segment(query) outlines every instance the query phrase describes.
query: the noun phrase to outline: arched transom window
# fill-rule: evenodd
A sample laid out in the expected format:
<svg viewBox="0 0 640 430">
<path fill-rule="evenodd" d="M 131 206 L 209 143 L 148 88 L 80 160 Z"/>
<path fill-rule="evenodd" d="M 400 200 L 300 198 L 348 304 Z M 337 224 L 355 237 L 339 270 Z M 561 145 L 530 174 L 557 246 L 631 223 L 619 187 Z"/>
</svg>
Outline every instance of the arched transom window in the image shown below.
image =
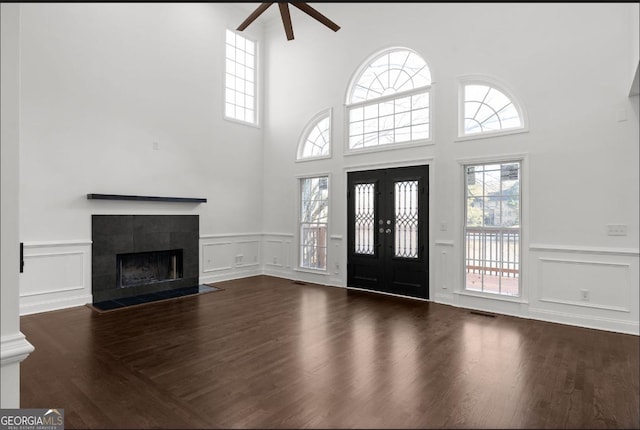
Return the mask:
<svg viewBox="0 0 640 430">
<path fill-rule="evenodd" d="M 298 146 L 297 160 L 301 160 L 322 158 L 326 158 L 330 156 L 331 138 L 331 111 L 327 110 L 322 112 L 314 117 L 305 128 Z"/>
<path fill-rule="evenodd" d="M 402 48 L 393 48 L 377 55 L 363 67 L 353 81 L 348 93 L 347 105 L 348 113 L 348 136 L 349 150 L 358 150 L 375 148 L 383 145 L 421 141 L 430 139 L 430 101 L 429 92 L 431 84 L 431 74 L 426 62 L 415 52 Z"/>
<path fill-rule="evenodd" d="M 523 118 L 521 114 L 521 109 L 511 96 L 507 96 L 504 91 L 497 88 L 493 85 L 480 82 L 463 84 L 463 109 L 461 121 L 461 132 L 462 136 L 493 133 L 503 131 L 523 128 Z"/>
</svg>

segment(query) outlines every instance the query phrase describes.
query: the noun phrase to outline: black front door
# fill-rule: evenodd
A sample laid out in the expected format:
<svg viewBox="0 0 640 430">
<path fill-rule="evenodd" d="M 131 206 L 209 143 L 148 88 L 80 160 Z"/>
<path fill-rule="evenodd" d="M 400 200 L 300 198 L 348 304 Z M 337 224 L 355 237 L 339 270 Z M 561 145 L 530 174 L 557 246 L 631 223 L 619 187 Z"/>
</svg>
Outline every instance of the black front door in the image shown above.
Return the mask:
<svg viewBox="0 0 640 430">
<path fill-rule="evenodd" d="M 347 286 L 429 299 L 428 276 L 429 259 L 428 252 L 428 166 L 409 167 L 353 172 L 348 173 L 348 263 Z"/>
</svg>

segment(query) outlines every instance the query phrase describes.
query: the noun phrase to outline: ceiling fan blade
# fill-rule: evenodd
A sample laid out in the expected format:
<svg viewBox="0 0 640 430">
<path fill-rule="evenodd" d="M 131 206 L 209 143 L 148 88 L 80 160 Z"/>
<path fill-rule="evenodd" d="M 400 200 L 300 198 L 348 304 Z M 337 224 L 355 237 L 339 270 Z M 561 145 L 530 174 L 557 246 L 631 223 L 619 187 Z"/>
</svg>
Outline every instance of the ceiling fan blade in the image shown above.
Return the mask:
<svg viewBox="0 0 640 430">
<path fill-rule="evenodd" d="M 263 3 L 253 12 L 244 20 L 236 30 L 238 31 L 242 31 L 245 29 L 259 16 L 269 7 L 274 3 L 272 2 L 267 2 Z"/>
<path fill-rule="evenodd" d="M 306 3 L 302 2 L 291 2 L 291 4 L 306 13 L 334 31 L 338 31 L 341 27 L 332 21 L 310 6 Z"/>
<path fill-rule="evenodd" d="M 294 38 L 293 30 L 292 25 L 289 8 L 288 7 L 288 3 L 284 2 L 280 2 L 278 3 L 281 15 L 287 38 L 287 40 L 293 40 Z"/>
</svg>

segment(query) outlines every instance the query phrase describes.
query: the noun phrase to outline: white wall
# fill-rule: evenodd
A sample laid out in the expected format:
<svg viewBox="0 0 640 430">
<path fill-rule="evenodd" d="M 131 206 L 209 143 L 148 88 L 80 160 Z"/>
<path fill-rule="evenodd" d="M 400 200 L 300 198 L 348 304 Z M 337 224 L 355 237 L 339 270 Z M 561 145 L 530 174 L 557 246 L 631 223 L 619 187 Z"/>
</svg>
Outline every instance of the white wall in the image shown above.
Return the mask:
<svg viewBox="0 0 640 430">
<path fill-rule="evenodd" d="M 20 363 L 33 349 L 20 330 L 20 323 L 18 311 L 19 295 L 19 264 L 18 205 L 19 199 L 18 188 L 19 170 L 18 166 L 19 152 L 19 87 L 20 83 L 19 70 L 19 45 L 20 5 L 2 3 L 0 11 L 1 23 L 1 69 L 0 78 L 1 118 L 0 153 L 1 169 L 1 201 L 2 215 L 0 219 L 1 253 L 0 294 L 0 378 L 2 382 L 0 392 L 0 408 L 18 408 L 20 397 Z"/>
<path fill-rule="evenodd" d="M 264 109 L 261 129 L 222 120 L 224 28 L 235 28 L 251 11 L 228 4 L 185 3 L 115 4 L 26 4 L 22 5 L 20 123 L 20 240 L 26 242 L 28 268 L 39 264 L 38 275 L 26 275 L 21 281 L 23 313 L 86 303 L 89 287 L 84 269 L 89 248 L 91 213 L 172 213 L 201 215 L 201 281 L 264 273 L 339 286 L 346 284 L 346 172 L 364 168 L 425 163 L 430 164 L 431 299 L 444 303 L 638 334 L 638 97 L 629 98 L 629 42 L 633 35 L 632 4 L 540 4 L 322 3 L 317 8 L 343 27 L 336 34 L 298 10 L 291 7 L 295 41 L 287 41 L 277 15 L 262 33 L 260 19 L 245 31 L 264 42 Z M 466 295 L 462 292 L 460 160 L 507 156 L 511 154 L 525 155 L 523 241 L 523 300 L 504 302 Z M 389 46 L 406 46 L 422 54 L 432 71 L 433 144 L 427 146 L 351 156 L 344 156 L 344 105 L 348 82 L 369 55 Z M 471 141 L 456 141 L 458 77 L 471 74 L 487 75 L 506 84 L 527 108 L 529 133 Z M 316 173 L 331 174 L 330 254 L 327 275 L 296 271 L 296 177 Z M 333 107 L 333 159 L 296 164 L 295 155 L 300 134 L 314 114 Z M 205 197 L 209 203 L 198 205 L 87 201 L 87 192 Z M 59 260 L 72 270 L 55 284 L 53 293 L 37 289 Z M 627 224 L 628 236 L 613 237 L 606 234 L 606 224 Z M 579 302 L 579 289 L 591 290 L 591 302 Z M 439 230 L 440 222 L 448 223 L 448 231 Z"/>
<path fill-rule="evenodd" d="M 296 222 L 295 192 L 297 175 L 319 172 L 332 173 L 330 234 L 341 244 L 329 257 L 330 274 L 319 278 L 328 284 L 345 283 L 346 228 L 345 187 L 346 171 L 368 166 L 428 162 L 431 166 L 431 298 L 439 302 L 585 326 L 638 333 L 638 266 L 639 224 L 638 127 L 637 106 L 629 97 L 629 42 L 632 38 L 631 5 L 627 4 L 359 4 L 319 4 L 317 8 L 342 27 L 336 34 L 292 7 L 295 40 L 287 41 L 278 22 L 267 28 L 268 123 L 265 132 L 264 232 L 295 236 Z M 526 156 L 524 179 L 522 300 L 505 302 L 465 295 L 461 290 L 463 266 L 461 241 L 462 211 L 461 160 L 501 157 L 513 154 Z M 347 86 L 358 66 L 372 54 L 390 46 L 404 46 L 416 50 L 429 64 L 432 74 L 433 145 L 351 156 L 344 156 L 344 108 Z M 457 141 L 457 78 L 470 74 L 486 75 L 506 84 L 528 111 L 529 133 L 470 141 Z M 296 148 L 301 131 L 317 112 L 333 107 L 333 159 L 295 164 Z M 625 224 L 629 229 L 626 237 L 607 236 L 607 224 Z M 580 300 L 580 288 L 592 292 L 589 303 Z M 317 281 L 306 274 L 289 270 L 292 276 Z M 297 256 L 294 243 L 282 254 Z M 440 231 L 440 221 L 448 223 L 448 231 Z M 265 251 L 265 263 L 274 258 Z"/>
<path fill-rule="evenodd" d="M 640 95 L 640 17 L 640 3 L 635 3 L 631 5 L 629 17 L 631 28 L 631 51 L 630 72 L 631 88 L 630 95 L 634 95 L 636 96 Z"/>
<path fill-rule="evenodd" d="M 223 120 L 225 29 L 236 27 L 245 17 L 244 11 L 228 4 L 204 3 L 40 3 L 22 5 L 21 52 L 20 240 L 25 242 L 25 271 L 21 287 L 21 310 L 23 314 L 90 302 L 91 214 L 199 214 L 201 236 L 246 234 L 260 231 L 262 203 L 262 129 Z M 87 193 L 121 194 L 207 198 L 207 203 L 198 204 L 86 200 Z M 261 38 L 262 27 L 258 22 L 244 32 L 253 38 Z"/>
</svg>

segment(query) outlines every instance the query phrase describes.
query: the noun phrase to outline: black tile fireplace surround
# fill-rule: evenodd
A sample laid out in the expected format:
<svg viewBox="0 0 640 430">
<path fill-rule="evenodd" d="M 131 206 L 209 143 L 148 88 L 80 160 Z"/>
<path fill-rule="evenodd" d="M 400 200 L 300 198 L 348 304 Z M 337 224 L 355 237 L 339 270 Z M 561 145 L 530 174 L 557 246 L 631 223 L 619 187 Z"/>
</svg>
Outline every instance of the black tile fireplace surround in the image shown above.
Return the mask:
<svg viewBox="0 0 640 430">
<path fill-rule="evenodd" d="M 93 303 L 195 286 L 199 285 L 199 215 L 92 215 L 92 285 Z M 161 252 L 178 250 L 182 257 L 181 277 L 176 279 L 156 280 L 124 287 L 118 286 L 118 255 L 141 253 Z"/>
</svg>

